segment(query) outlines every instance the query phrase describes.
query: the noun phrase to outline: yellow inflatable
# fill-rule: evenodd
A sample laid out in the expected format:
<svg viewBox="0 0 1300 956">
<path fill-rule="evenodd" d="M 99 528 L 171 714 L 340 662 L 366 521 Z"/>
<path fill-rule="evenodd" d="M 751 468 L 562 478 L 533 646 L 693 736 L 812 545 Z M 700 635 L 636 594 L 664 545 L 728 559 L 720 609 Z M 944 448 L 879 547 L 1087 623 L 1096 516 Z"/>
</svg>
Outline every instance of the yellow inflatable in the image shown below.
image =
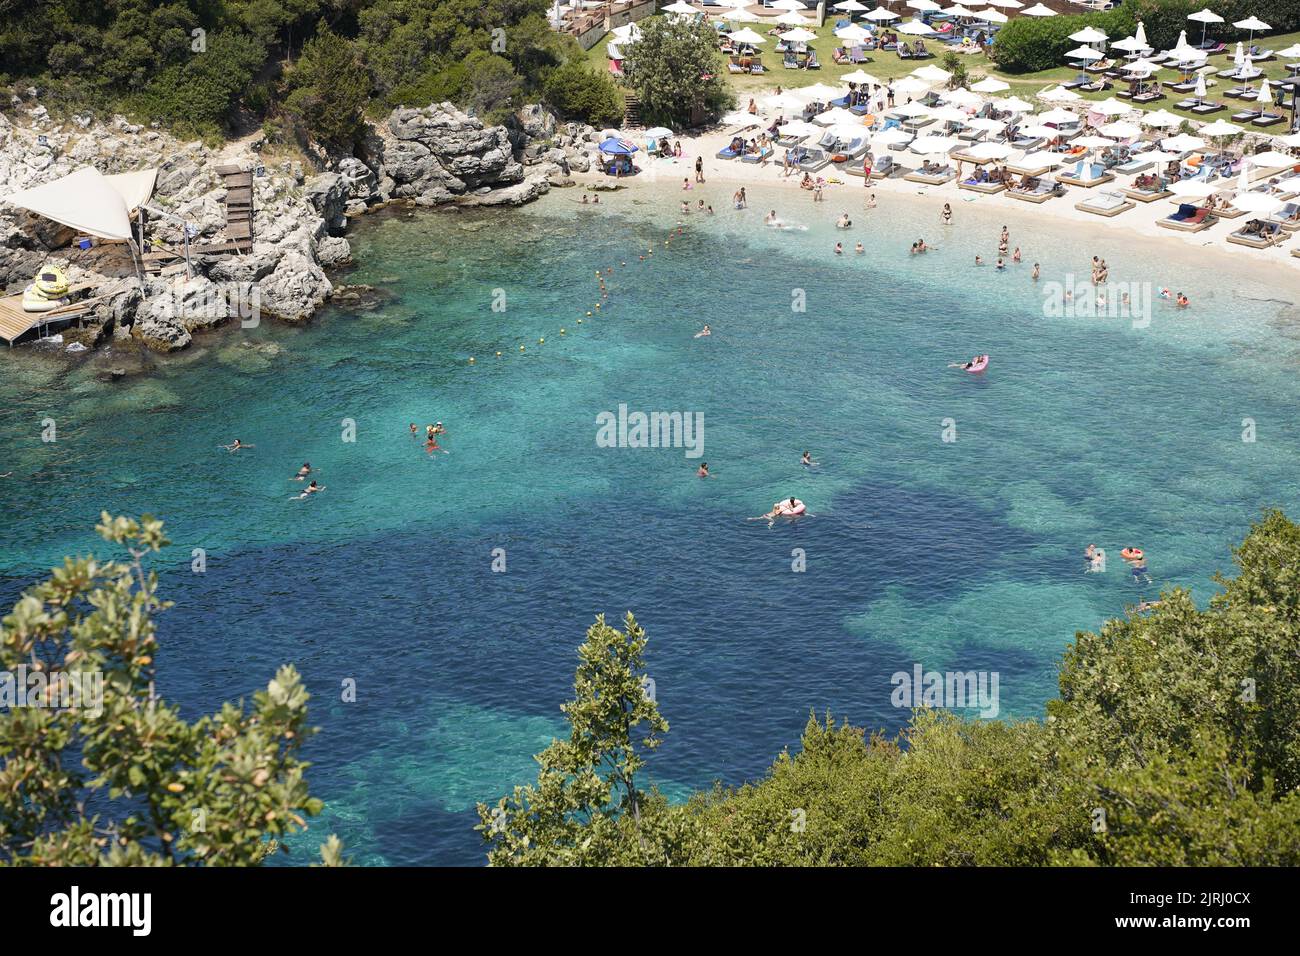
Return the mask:
<svg viewBox="0 0 1300 956">
<path fill-rule="evenodd" d="M 24 311 L 37 313 L 49 311 L 70 303 L 65 297 L 69 290 L 69 284 L 62 270 L 54 266 L 46 266 L 39 272 L 34 281 L 25 288 L 22 299 L 22 307 Z"/>
</svg>

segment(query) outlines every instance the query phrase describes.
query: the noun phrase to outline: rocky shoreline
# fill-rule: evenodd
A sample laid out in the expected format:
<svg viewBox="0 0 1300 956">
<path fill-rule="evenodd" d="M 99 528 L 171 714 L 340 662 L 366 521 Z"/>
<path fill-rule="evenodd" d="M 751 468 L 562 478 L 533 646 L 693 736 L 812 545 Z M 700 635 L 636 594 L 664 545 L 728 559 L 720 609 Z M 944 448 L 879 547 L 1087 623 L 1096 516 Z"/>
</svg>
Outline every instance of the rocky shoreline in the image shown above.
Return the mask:
<svg viewBox="0 0 1300 956">
<path fill-rule="evenodd" d="M 235 320 L 266 319 L 303 323 L 336 294 L 327 270 L 351 261 L 348 221 L 372 210 L 392 206 L 518 206 L 534 200 L 554 186 L 574 185 L 570 171 L 586 172 L 595 162 L 599 132 L 583 124 L 563 124 L 539 105 L 525 106 L 506 125 L 489 127 L 449 103 L 397 108 L 382 123 L 372 124 L 357 155 L 325 160 L 324 169 L 308 171 L 301 161 L 264 162 L 261 136 L 230 142 L 217 151 L 117 117 L 102 123 L 87 114 L 56 121 L 29 90 L 27 100 L 15 96 L 0 118 L 0 197 L 54 180 L 86 165 L 108 174 L 158 167 L 159 173 L 150 206 L 175 218 L 149 216 L 150 235 L 179 250 L 188 225 L 192 246 L 225 242 L 224 188 L 218 166 L 254 170 L 253 244 L 251 253 L 192 255 L 193 275 L 182 260 L 140 280 L 126 244 L 107 243 L 84 250 L 71 246 L 74 231 L 7 204 L 0 206 L 0 285 L 10 294 L 20 291 L 47 262 L 63 268 L 72 285 L 91 285 L 98 299 L 78 326 L 63 330 L 63 341 L 75 352 L 103 345 L 171 352 L 189 347 L 195 335 Z"/>
</svg>

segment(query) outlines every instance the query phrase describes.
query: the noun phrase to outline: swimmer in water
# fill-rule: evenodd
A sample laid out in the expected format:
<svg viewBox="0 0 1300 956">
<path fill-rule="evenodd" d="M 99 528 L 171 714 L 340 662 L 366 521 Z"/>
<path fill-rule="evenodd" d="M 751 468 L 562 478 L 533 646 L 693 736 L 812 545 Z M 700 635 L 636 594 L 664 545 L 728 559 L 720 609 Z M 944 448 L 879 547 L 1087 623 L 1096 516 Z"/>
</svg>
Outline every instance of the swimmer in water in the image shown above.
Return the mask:
<svg viewBox="0 0 1300 956">
<path fill-rule="evenodd" d="M 848 213 L 842 213 L 836 223 L 836 228 L 842 229 L 846 229 L 852 226 L 851 220 L 847 214 Z"/>
<path fill-rule="evenodd" d="M 244 444 L 237 438 L 231 444 L 218 446 L 225 449 L 232 453 L 245 449 L 250 449 L 256 446 Z"/>
<path fill-rule="evenodd" d="M 983 266 L 985 263 L 980 255 L 976 254 L 975 257 L 974 264 L 977 266 Z"/>
<path fill-rule="evenodd" d="M 1039 279 L 1040 273 L 1040 267 L 1038 263 L 1034 263 L 1033 268 L 1031 274 L 1031 278 L 1036 281 Z"/>
<path fill-rule="evenodd" d="M 860 255 L 864 253 L 865 251 L 863 244 L 860 241 L 855 244 L 855 253 Z"/>
<path fill-rule="evenodd" d="M 325 486 L 318 486 L 317 482 L 313 480 L 300 494 L 296 496 L 292 496 L 292 500 L 301 500 L 305 499 L 311 495 L 321 491 L 325 490 Z"/>
<path fill-rule="evenodd" d="M 773 208 L 765 218 L 764 222 L 769 225 L 776 225 L 779 221 L 776 211 Z"/>
<path fill-rule="evenodd" d="M 712 477 L 709 472 L 708 463 L 706 462 L 702 462 L 697 471 L 697 476 L 701 478 L 708 478 Z"/>
<path fill-rule="evenodd" d="M 802 454 L 800 463 L 805 466 L 811 467 L 819 465 L 819 463 L 812 460 L 811 461 L 810 452 L 806 450 Z"/>
<path fill-rule="evenodd" d="M 437 451 L 447 454 L 447 451 L 439 446 L 435 438 L 431 434 L 424 445 L 424 449 L 428 454 L 432 454 L 432 452 Z"/>
<path fill-rule="evenodd" d="M 949 203 L 945 203 L 942 212 L 942 220 L 945 225 L 950 225 L 952 220 L 952 211 Z"/>
<path fill-rule="evenodd" d="M 409 427 L 411 436 L 414 437 L 418 437 L 417 427 L 416 423 L 412 422 Z"/>
<path fill-rule="evenodd" d="M 1012 256 L 1012 261 L 1015 263 L 1020 263 L 1022 259 L 1021 248 L 1017 246 L 1014 250 Z"/>
<path fill-rule="evenodd" d="M 695 334 L 694 338 L 706 337 L 711 335 L 711 329 L 709 325 L 705 324 L 701 330 Z"/>
<path fill-rule="evenodd" d="M 1176 299 L 1176 305 L 1180 308 L 1186 308 L 1190 303 L 1189 299 L 1183 292 L 1178 292 Z"/>
<path fill-rule="evenodd" d="M 837 242 L 834 249 L 834 254 L 839 255 L 843 255 L 843 249 L 841 243 Z"/>
<path fill-rule="evenodd" d="M 305 462 L 303 466 L 298 471 L 294 477 L 293 475 L 294 480 L 302 481 L 313 472 L 309 462 Z"/>
</svg>

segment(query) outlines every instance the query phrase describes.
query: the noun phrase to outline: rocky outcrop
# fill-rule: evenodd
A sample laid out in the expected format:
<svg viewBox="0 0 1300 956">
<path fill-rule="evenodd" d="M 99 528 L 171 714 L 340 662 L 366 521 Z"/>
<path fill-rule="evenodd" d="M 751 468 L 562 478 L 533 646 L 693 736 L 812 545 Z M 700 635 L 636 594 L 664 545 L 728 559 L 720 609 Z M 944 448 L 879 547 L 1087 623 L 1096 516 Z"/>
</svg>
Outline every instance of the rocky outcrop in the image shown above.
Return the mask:
<svg viewBox="0 0 1300 956">
<path fill-rule="evenodd" d="M 309 177 L 300 162 L 284 161 L 269 169 L 260 156 L 261 141 L 246 141 L 216 154 L 200 142 L 182 142 L 160 130 L 133 124 L 119 116 L 103 122 L 86 113 L 58 120 L 32 99 L 34 89 L 7 114 L 0 114 L 0 195 L 56 179 L 88 164 L 107 174 L 156 166 L 159 171 L 151 206 L 166 215 L 149 215 L 151 234 L 173 248 L 182 247 L 186 229 L 192 246 L 225 242 L 224 183 L 215 168 L 232 163 L 254 170 L 254 248 L 245 255 L 193 254 L 191 271 L 179 263 L 141 282 L 122 246 L 69 249 L 74 231 L 11 207 L 0 207 L 0 285 L 15 292 L 48 260 L 61 265 L 73 283 L 94 283 L 100 296 L 78 331 L 69 330 L 68 339 L 88 348 L 109 340 L 133 341 L 162 353 L 187 347 L 196 334 L 260 308 L 260 314 L 293 323 L 306 321 L 334 292 L 325 269 L 351 261 L 352 251 L 345 234 L 349 219 L 392 200 L 416 204 L 519 205 L 535 199 L 554 185 L 570 185 L 570 170 L 588 170 L 596 136 L 591 127 L 562 126 L 541 106 L 526 106 L 504 126 L 488 126 L 449 103 L 396 110 L 369 131 L 362 158 L 347 156 L 329 164 L 330 168 Z"/>
</svg>

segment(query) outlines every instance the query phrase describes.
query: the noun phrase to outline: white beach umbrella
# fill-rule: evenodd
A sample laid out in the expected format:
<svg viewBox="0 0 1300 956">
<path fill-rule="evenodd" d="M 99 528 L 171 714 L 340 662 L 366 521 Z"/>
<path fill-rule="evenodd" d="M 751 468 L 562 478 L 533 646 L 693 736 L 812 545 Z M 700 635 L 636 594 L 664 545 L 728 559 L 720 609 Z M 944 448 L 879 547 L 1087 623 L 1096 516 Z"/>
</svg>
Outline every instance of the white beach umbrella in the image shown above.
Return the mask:
<svg viewBox="0 0 1300 956">
<path fill-rule="evenodd" d="M 800 11 L 805 9 L 805 4 L 799 0 L 776 0 L 770 4 L 772 9 L 787 11 Z"/>
<path fill-rule="evenodd" d="M 791 11 L 783 13 L 775 19 L 778 25 L 799 27 L 809 22 L 802 14 Z"/>
<path fill-rule="evenodd" d="M 897 27 L 897 32 L 909 35 L 922 36 L 927 36 L 936 33 L 933 29 L 921 21 L 911 20 Z M 934 8 L 938 9 L 937 4 Z"/>
<path fill-rule="evenodd" d="M 964 111 L 952 106 L 940 106 L 931 110 L 929 115 L 933 118 L 942 122 L 951 122 L 964 123 L 971 117 Z"/>
<path fill-rule="evenodd" d="M 1277 52 L 1277 56 L 1286 59 L 1292 59 L 1300 57 L 1300 42 L 1290 46 Z"/>
<path fill-rule="evenodd" d="M 991 7 L 977 12 L 976 15 L 981 17 L 991 23 L 1007 23 L 1010 17 Z"/>
<path fill-rule="evenodd" d="M 1000 110 L 1009 111 L 1015 113 L 1025 113 L 1030 111 L 1034 108 L 1032 104 L 1018 97 L 1013 97 L 997 99 L 993 101 L 995 107 Z"/>
<path fill-rule="evenodd" d="M 1162 140 L 1160 144 L 1162 148 L 1179 154 L 1202 148 L 1206 145 L 1206 141 L 1200 137 L 1188 134 L 1179 134 Z"/>
<path fill-rule="evenodd" d="M 1271 105 L 1273 101 L 1273 95 L 1269 80 L 1266 75 L 1261 82 L 1261 86 L 1257 92 L 1255 98 L 1258 103 L 1265 105 Z"/>
<path fill-rule="evenodd" d="M 1065 54 L 1067 60 L 1074 61 L 1086 61 L 1090 62 L 1102 59 L 1104 54 L 1093 48 L 1086 46 L 1081 46 Z"/>
<path fill-rule="evenodd" d="M 1206 79 L 1204 73 L 1198 75 L 1196 84 L 1194 90 L 1194 97 L 1199 101 L 1204 99 L 1207 95 Z"/>
<path fill-rule="evenodd" d="M 1141 128 L 1132 122 L 1122 121 L 1117 121 L 1100 126 L 1097 130 L 1104 135 L 1116 139 L 1132 139 L 1141 135 Z"/>
<path fill-rule="evenodd" d="M 992 77 L 987 77 L 969 86 L 971 90 L 978 93 L 994 93 L 1004 91 L 1010 88 L 1010 84 Z"/>
<path fill-rule="evenodd" d="M 748 7 L 753 0 L 719 0 L 721 6 L 738 9 Z"/>
<path fill-rule="evenodd" d="M 1068 124 L 1080 121 L 1080 116 L 1072 111 L 1061 108 L 1056 108 L 1040 114 L 1038 118 L 1040 122 L 1050 124 Z"/>
<path fill-rule="evenodd" d="M 866 11 L 868 8 L 857 0 L 844 0 L 834 4 L 833 9 L 849 13 Z"/>
<path fill-rule="evenodd" d="M 1018 0 L 987 0 L 993 6 L 1011 9 L 1019 9 L 1023 7 L 1023 4 Z"/>
<path fill-rule="evenodd" d="M 1144 22 L 1140 20 L 1137 23 L 1134 38 L 1139 42 L 1145 45 L 1148 43 Z"/>
<path fill-rule="evenodd" d="M 676 0 L 676 2 L 662 8 L 662 12 L 677 14 L 690 15 L 698 12 L 694 7 L 682 0 Z"/>
<path fill-rule="evenodd" d="M 1272 28 L 1267 24 L 1263 22 L 1256 17 L 1252 16 L 1241 21 L 1234 22 L 1233 26 L 1239 29 L 1248 29 L 1250 32 L 1250 38 L 1249 42 L 1253 43 L 1253 33 L 1260 30 L 1268 30 Z"/>
<path fill-rule="evenodd" d="M 1250 161 L 1243 161 L 1237 184 L 1237 191 L 1231 200 L 1231 206 L 1243 212 L 1264 215 L 1274 212 L 1283 205 L 1283 201 L 1270 192 L 1253 192 L 1250 176 Z M 1253 160 L 1259 157 L 1248 157 Z"/>
<path fill-rule="evenodd" d="M 940 5 L 932 0 L 907 0 L 906 6 L 918 12 L 936 12 L 941 9 Z"/>
<path fill-rule="evenodd" d="M 1107 34 L 1094 27 L 1089 26 L 1077 32 L 1069 35 L 1069 39 L 1073 41 L 1086 44 L 1099 43 L 1106 41 L 1109 38 Z"/>
<path fill-rule="evenodd" d="M 965 154 L 975 159 L 986 160 L 1000 160 L 1005 159 L 1013 152 L 1013 148 L 1005 144 L 988 142 L 977 144 L 964 150 Z"/>
<path fill-rule="evenodd" d="M 1037 3 L 1032 6 L 1021 11 L 1024 15 L 1036 17 L 1049 17 L 1057 15 L 1055 11 L 1045 6 L 1041 3 Z"/>
<path fill-rule="evenodd" d="M 780 34 L 781 39 L 791 42 L 807 42 L 817 38 L 817 34 L 814 32 L 802 27 L 797 28 Z"/>
<path fill-rule="evenodd" d="M 738 43 L 753 45 L 764 43 L 768 39 L 749 28 L 743 28 L 727 35 Z"/>
<path fill-rule="evenodd" d="M 1047 89 L 1037 94 L 1038 98 L 1046 102 L 1074 102 L 1082 99 L 1081 95 L 1063 86 L 1056 87 Z"/>
<path fill-rule="evenodd" d="M 887 147 L 904 145 L 914 140 L 914 134 L 899 127 L 890 127 L 882 132 L 872 135 L 872 143 Z"/>
<path fill-rule="evenodd" d="M 1139 121 L 1142 125 L 1154 128 L 1167 128 L 1179 126 L 1182 122 L 1182 118 L 1165 110 L 1161 110 L 1145 113 L 1139 117 Z"/>
<path fill-rule="evenodd" d="M 1053 167 L 1060 165 L 1064 160 L 1064 155 L 1046 150 L 1027 153 L 1016 161 L 1016 165 L 1026 168 Z"/>
<path fill-rule="evenodd" d="M 917 137 L 908 148 L 912 151 L 924 156 L 942 153 L 946 154 L 960 142 L 952 137 L 933 135 Z"/>
<path fill-rule="evenodd" d="M 1107 116 L 1116 116 L 1125 114 L 1133 111 L 1134 107 L 1113 97 L 1111 97 L 1099 102 L 1089 104 L 1089 109 Z"/>
<path fill-rule="evenodd" d="M 785 110 L 802 109 L 805 104 L 804 100 L 789 93 L 782 93 L 766 97 L 759 102 L 768 109 Z"/>
<path fill-rule="evenodd" d="M 1053 138 L 1060 134 L 1060 130 L 1052 126 L 1036 124 L 1021 126 L 1020 131 L 1021 135 L 1033 137 Z"/>
<path fill-rule="evenodd" d="M 892 84 L 896 94 L 911 96 L 929 91 L 931 85 L 918 77 L 912 76 L 907 76 Z"/>
<path fill-rule="evenodd" d="M 972 108 L 982 104 L 984 98 L 979 95 L 963 88 L 940 92 L 941 102 L 965 108 Z"/>
<path fill-rule="evenodd" d="M 1090 134 L 1084 136 L 1078 137 L 1071 141 L 1072 145 L 1081 146 L 1089 150 L 1093 150 L 1110 146 L 1115 145 L 1115 140 L 1108 137 Z"/>
<path fill-rule="evenodd" d="M 1186 19 L 1202 23 L 1202 46 L 1205 42 L 1206 32 L 1210 23 L 1223 23 L 1225 19 L 1207 8 L 1202 10 L 1191 14 Z"/>
<path fill-rule="evenodd" d="M 855 23 L 834 31 L 835 36 L 841 39 L 854 43 L 863 41 L 871 37 L 871 32 L 858 24 Z"/>
<path fill-rule="evenodd" d="M 821 101 L 838 98 L 841 94 L 840 88 L 819 83 L 787 91 L 790 94 L 806 102 Z"/>
<path fill-rule="evenodd" d="M 908 119 L 912 119 L 929 116 L 931 112 L 931 109 L 917 102 L 913 101 L 897 107 L 892 110 L 892 114 Z"/>
<path fill-rule="evenodd" d="M 741 126 L 753 124 L 755 120 L 754 116 L 744 111 L 738 110 L 727 113 L 722 117 L 720 122 L 726 126 Z M 610 137 L 602 137 L 602 139 Z"/>
<path fill-rule="evenodd" d="M 1170 192 L 1177 196 L 1190 199 L 1203 198 L 1209 195 L 1217 189 L 1217 185 L 1204 180 L 1182 180 L 1172 184 L 1168 187 Z"/>
<path fill-rule="evenodd" d="M 974 11 L 955 3 L 952 7 L 945 8 L 942 12 L 947 16 L 951 18 L 964 17 L 972 17 L 976 15 Z"/>
<path fill-rule="evenodd" d="M 1130 53 L 1137 53 L 1149 49 L 1145 43 L 1132 36 L 1114 42 L 1110 44 L 1113 49 L 1118 49 Z"/>
<path fill-rule="evenodd" d="M 1292 167 L 1300 163 L 1300 159 L 1294 156 L 1274 150 L 1268 150 L 1251 155 L 1248 160 L 1258 167 L 1264 168 L 1287 167 Z"/>
<path fill-rule="evenodd" d="M 746 23 L 759 22 L 761 18 L 746 9 L 736 9 L 725 15 L 727 20 L 733 22 Z"/>
<path fill-rule="evenodd" d="M 1005 129 L 1007 124 L 1003 121 L 985 117 L 972 117 L 962 122 L 969 128 L 982 130 L 989 133 L 1000 132 Z"/>
<path fill-rule="evenodd" d="M 778 131 L 781 136 L 797 136 L 801 137 L 816 134 L 820 134 L 823 132 L 822 128 L 814 124 L 800 120 L 792 120 L 778 127 Z"/>
<path fill-rule="evenodd" d="M 1292 148 L 1300 147 L 1300 133 L 1294 133 L 1284 136 L 1276 137 L 1276 142 L 1287 147 Z"/>
<path fill-rule="evenodd" d="M 827 130 L 842 141 L 849 142 L 856 139 L 867 140 L 870 131 L 868 127 L 860 123 L 854 124 L 834 124 Z"/>
<path fill-rule="evenodd" d="M 1199 128 L 1196 133 L 1203 137 L 1216 138 L 1238 134 L 1243 131 L 1243 127 L 1220 119 Z"/>
<path fill-rule="evenodd" d="M 611 32 L 615 42 L 622 43 L 627 43 L 639 41 L 642 37 L 642 32 L 639 26 L 635 23 L 630 23 L 613 29 Z"/>
<path fill-rule="evenodd" d="M 892 12 L 883 6 L 879 6 L 866 13 L 864 17 L 866 19 L 878 22 L 888 22 L 896 19 L 900 19 L 900 15 Z"/>
<path fill-rule="evenodd" d="M 952 74 L 939 67 L 932 65 L 928 65 L 912 71 L 912 75 L 917 77 L 931 84 L 945 83 L 951 78 Z"/>
<path fill-rule="evenodd" d="M 836 107 L 813 117 L 813 121 L 823 126 L 840 125 L 860 125 L 863 118 L 847 109 Z"/>
<path fill-rule="evenodd" d="M 851 83 L 875 85 L 882 85 L 882 81 L 877 77 L 862 70 L 858 69 L 840 77 L 840 81 L 844 83 Z"/>
</svg>

